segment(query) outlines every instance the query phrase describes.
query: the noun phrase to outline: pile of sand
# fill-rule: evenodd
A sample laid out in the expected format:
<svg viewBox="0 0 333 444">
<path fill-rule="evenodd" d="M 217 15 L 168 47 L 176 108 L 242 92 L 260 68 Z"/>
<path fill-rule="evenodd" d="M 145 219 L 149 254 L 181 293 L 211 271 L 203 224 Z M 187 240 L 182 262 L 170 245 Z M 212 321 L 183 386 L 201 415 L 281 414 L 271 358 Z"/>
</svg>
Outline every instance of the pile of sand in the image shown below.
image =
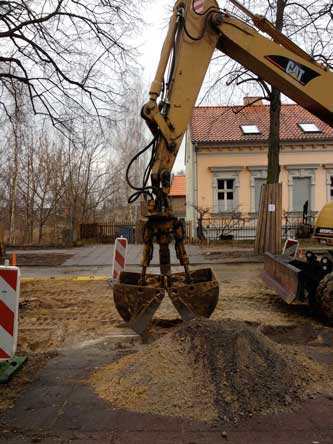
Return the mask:
<svg viewBox="0 0 333 444">
<path fill-rule="evenodd" d="M 111 402 L 114 407 L 145 413 L 173 416 L 181 416 L 203 421 L 232 420 L 242 415 L 273 412 L 293 405 L 306 396 L 305 392 L 315 380 L 320 379 L 319 369 L 309 360 L 303 358 L 301 362 L 280 346 L 274 343 L 253 328 L 237 321 L 196 321 L 184 325 L 137 353 L 123 358 L 117 362 L 97 370 L 91 377 L 90 382 L 99 396 Z"/>
</svg>

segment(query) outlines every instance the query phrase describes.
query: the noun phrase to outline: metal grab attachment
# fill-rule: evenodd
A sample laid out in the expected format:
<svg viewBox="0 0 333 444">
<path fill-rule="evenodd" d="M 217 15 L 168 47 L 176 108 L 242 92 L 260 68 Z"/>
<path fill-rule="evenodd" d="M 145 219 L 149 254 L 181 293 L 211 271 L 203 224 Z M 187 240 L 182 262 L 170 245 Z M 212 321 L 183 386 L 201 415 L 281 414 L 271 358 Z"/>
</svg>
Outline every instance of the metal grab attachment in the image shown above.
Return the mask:
<svg viewBox="0 0 333 444">
<path fill-rule="evenodd" d="M 191 284 L 187 284 L 186 275 L 180 273 L 174 275 L 174 284 L 171 288 L 167 290 L 170 298 L 173 304 L 183 320 L 184 321 L 188 321 L 196 317 L 202 317 L 209 318 L 215 309 L 218 301 L 219 291 L 218 281 L 217 281 L 214 273 L 210 268 L 193 271 L 190 275 Z M 180 280 L 182 285 L 179 285 Z"/>
<path fill-rule="evenodd" d="M 117 309 L 122 318 L 128 323 L 131 328 L 139 334 L 143 333 L 160 305 L 164 297 L 164 293 L 163 289 L 159 288 L 159 281 L 158 276 L 154 276 L 146 275 L 147 285 L 141 285 L 141 280 L 142 276 L 138 273 L 130 272 L 121 272 L 114 286 L 114 301 Z"/>
<path fill-rule="evenodd" d="M 161 286 L 161 280 L 159 275 L 147 274 L 145 278 L 147 283 L 145 286 L 140 285 L 141 274 L 132 272 L 121 272 L 119 277 L 114 287 L 114 301 L 117 309 L 122 318 L 128 323 L 129 327 L 141 335 L 146 331 L 155 313 L 167 292 L 173 304 L 183 320 L 188 321 L 196 317 L 204 317 L 209 318 L 213 312 L 217 304 L 219 293 L 219 288 L 218 283 L 212 270 L 208 268 L 194 271 L 190 274 L 192 282 L 191 285 L 187 284 L 185 273 L 177 273 L 170 275 L 172 283 L 171 287 L 165 288 Z"/>
<path fill-rule="evenodd" d="M 175 217 L 171 216 L 167 217 L 163 216 L 150 216 L 145 224 L 143 234 L 144 246 L 142 262 L 142 273 L 140 281 L 141 285 L 146 285 L 145 275 L 148 266 L 149 266 L 153 256 L 153 243 L 155 238 L 159 246 L 159 258 L 161 277 L 161 286 L 166 288 L 172 286 L 171 275 L 170 253 L 169 246 L 173 237 L 175 241 L 176 256 L 182 266 L 184 266 L 184 270 L 186 275 L 187 283 L 191 282 L 189 267 L 189 261 L 184 244 L 184 239 L 185 235 L 182 223 Z"/>
<path fill-rule="evenodd" d="M 144 227 L 144 248 L 141 273 L 127 272 L 121 272 L 114 286 L 114 299 L 116 307 L 119 313 L 129 326 L 139 334 L 143 334 L 147 329 L 155 313 L 167 292 L 174 306 L 184 321 L 188 321 L 196 317 L 209 317 L 215 309 L 219 294 L 219 287 L 213 271 L 209 268 L 189 272 L 189 261 L 184 244 L 184 227 L 176 217 L 155 215 L 149 217 Z M 153 256 L 153 244 L 155 238 L 159 245 L 160 275 L 146 274 L 147 269 Z M 169 245 L 174 238 L 177 257 L 185 272 L 171 274 L 171 269 Z"/>
</svg>

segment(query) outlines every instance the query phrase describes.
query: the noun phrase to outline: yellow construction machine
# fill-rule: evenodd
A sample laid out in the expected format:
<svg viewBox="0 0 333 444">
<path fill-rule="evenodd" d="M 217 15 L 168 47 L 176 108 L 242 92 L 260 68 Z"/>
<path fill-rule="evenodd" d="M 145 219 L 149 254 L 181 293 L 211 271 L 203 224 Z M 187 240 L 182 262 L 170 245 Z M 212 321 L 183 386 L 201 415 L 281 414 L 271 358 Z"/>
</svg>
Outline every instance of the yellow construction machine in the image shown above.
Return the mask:
<svg viewBox="0 0 333 444">
<path fill-rule="evenodd" d="M 333 245 L 333 201 L 330 201 L 322 208 L 318 215 L 314 229 L 313 237 L 319 241 L 320 243 L 328 245 L 328 246 Z"/>
<path fill-rule="evenodd" d="M 155 77 L 149 92 L 149 101 L 144 105 L 141 113 L 153 135 L 153 141 L 133 158 L 127 169 L 127 180 L 135 191 L 129 203 L 144 195 L 148 205 L 144 230 L 144 247 L 141 273 L 122 272 L 114 288 L 114 299 L 119 312 L 134 330 L 141 334 L 145 332 L 166 291 L 184 321 L 197 316 L 209 317 L 217 304 L 219 292 L 218 284 L 210 268 L 190 272 L 189 260 L 184 247 L 184 229 L 179 220 L 173 216 L 169 198 L 171 172 L 207 69 L 216 48 L 240 63 L 265 81 L 274 86 L 328 124 L 333 126 L 333 73 L 315 60 L 280 32 L 264 17 L 253 14 L 233 0 L 252 20 L 253 27 L 221 9 L 215 0 L 178 0 L 175 4 Z M 137 158 L 150 149 L 150 160 L 144 175 L 142 187 L 136 187 L 131 184 L 129 171 Z M 153 244 L 155 240 L 159 246 L 160 276 L 147 274 L 147 270 L 153 255 Z M 169 246 L 174 239 L 177 257 L 184 268 L 184 273 L 171 274 Z"/>
</svg>

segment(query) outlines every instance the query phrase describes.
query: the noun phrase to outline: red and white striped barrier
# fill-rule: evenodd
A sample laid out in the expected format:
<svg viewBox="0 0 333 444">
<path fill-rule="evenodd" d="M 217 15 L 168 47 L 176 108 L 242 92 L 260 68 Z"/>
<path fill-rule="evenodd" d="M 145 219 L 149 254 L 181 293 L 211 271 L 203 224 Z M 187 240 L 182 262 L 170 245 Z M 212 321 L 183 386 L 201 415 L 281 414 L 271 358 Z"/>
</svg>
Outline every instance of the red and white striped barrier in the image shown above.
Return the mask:
<svg viewBox="0 0 333 444">
<path fill-rule="evenodd" d="M 7 266 L 0 266 L 0 362 L 14 357 L 16 351 L 18 328 L 18 312 L 19 304 L 20 282 L 20 275 L 19 268 Z"/>
<path fill-rule="evenodd" d="M 194 12 L 199 13 L 197 14 L 202 14 L 204 11 L 204 0 L 193 0 L 193 8 Z"/>
<path fill-rule="evenodd" d="M 112 278 L 113 282 L 115 282 L 119 276 L 120 272 L 124 270 L 126 262 L 126 258 L 127 244 L 128 242 L 126 238 L 121 237 L 115 240 L 114 251 L 113 265 L 112 272 Z"/>
<path fill-rule="evenodd" d="M 282 253 L 284 256 L 288 256 L 293 258 L 294 259 L 296 258 L 299 246 L 299 241 L 298 241 L 294 239 L 287 239 L 285 242 L 285 244 Z"/>
</svg>

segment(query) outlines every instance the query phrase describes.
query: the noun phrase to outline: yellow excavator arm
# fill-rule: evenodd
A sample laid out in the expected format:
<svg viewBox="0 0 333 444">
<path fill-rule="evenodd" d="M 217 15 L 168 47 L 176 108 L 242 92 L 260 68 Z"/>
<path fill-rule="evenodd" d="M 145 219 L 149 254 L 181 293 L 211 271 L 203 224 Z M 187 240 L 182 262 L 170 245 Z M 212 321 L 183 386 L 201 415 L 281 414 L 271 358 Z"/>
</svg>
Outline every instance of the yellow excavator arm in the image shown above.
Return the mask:
<svg viewBox="0 0 333 444">
<path fill-rule="evenodd" d="M 150 89 L 150 101 L 142 108 L 142 114 L 154 136 L 153 141 L 132 160 L 127 170 L 127 179 L 130 184 L 128 172 L 135 159 L 148 148 L 152 146 L 152 154 L 141 188 L 134 187 L 133 201 L 143 193 L 149 196 L 147 218 L 143 232 L 144 247 L 141 273 L 122 272 L 114 288 L 115 304 L 121 316 L 136 332 L 144 334 L 166 291 L 184 321 L 197 316 L 209 317 L 216 306 L 219 294 L 218 284 L 211 269 L 204 269 L 190 272 L 189 263 L 184 244 L 184 228 L 180 221 L 173 216 L 168 196 L 171 183 L 171 172 L 194 106 L 214 51 L 217 48 L 281 91 L 327 123 L 333 126 L 333 74 L 318 63 L 281 33 L 263 17 L 253 15 L 243 8 L 251 17 L 256 29 L 227 13 L 220 10 L 215 0 L 178 0 L 175 5 L 155 78 Z M 154 240 L 159 244 L 160 277 L 147 274 L 147 269 L 153 256 Z M 184 268 L 184 273 L 171 274 L 169 245 L 174 239 L 177 257 Z M 202 13 L 194 9 L 197 4 L 205 5 Z M 151 185 L 147 186 L 150 171 Z M 257 29 L 266 33 L 268 38 L 261 34 Z"/>
<path fill-rule="evenodd" d="M 227 13 L 220 10 L 215 0 L 205 0 L 204 11 L 199 14 L 195 12 L 193 0 L 178 0 L 175 5 L 155 78 L 150 88 L 150 101 L 143 107 L 143 115 L 153 132 L 160 131 L 161 136 L 152 173 L 153 180 L 156 184 L 160 183 L 165 194 L 169 191 L 169 177 L 183 137 L 189 123 L 190 117 L 215 48 L 217 48 L 272 85 L 325 122 L 333 127 L 333 72 L 319 64 L 278 30 L 263 17 L 249 13 L 256 27 L 270 36 L 264 36 L 256 29 Z M 171 64 L 171 71 L 162 95 L 164 80 L 167 68 Z M 159 96 L 161 101 L 157 103 Z"/>
</svg>

